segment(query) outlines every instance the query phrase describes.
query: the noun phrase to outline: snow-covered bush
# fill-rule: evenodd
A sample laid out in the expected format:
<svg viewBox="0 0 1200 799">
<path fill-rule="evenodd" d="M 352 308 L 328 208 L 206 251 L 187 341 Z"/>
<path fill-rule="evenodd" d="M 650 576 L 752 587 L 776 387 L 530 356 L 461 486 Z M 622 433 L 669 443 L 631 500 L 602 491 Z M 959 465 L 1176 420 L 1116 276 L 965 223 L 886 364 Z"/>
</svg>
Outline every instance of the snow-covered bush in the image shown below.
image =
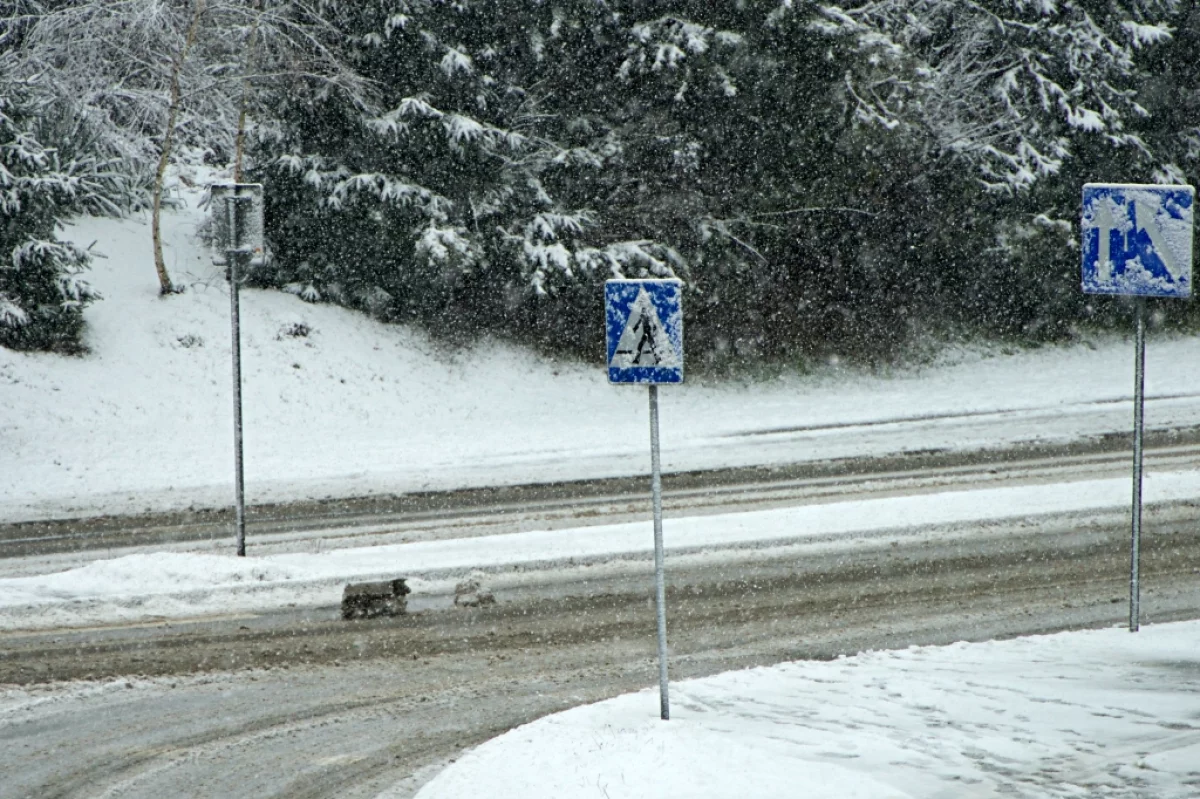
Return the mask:
<svg viewBox="0 0 1200 799">
<path fill-rule="evenodd" d="M 401 3 L 327 3 L 325 7 L 346 41 L 345 59 L 375 90 L 362 100 L 299 81 L 282 87 L 265 100 L 280 122 L 257 129 L 253 174 L 266 184 L 267 216 L 277 272 L 264 277 L 309 298 L 329 298 L 369 310 L 385 318 L 418 320 L 445 333 L 513 324 L 540 297 L 569 287 L 604 264 L 583 254 L 597 248 L 587 237 L 596 226 L 587 206 L 559 189 L 579 172 L 600 169 L 605 159 L 595 137 L 581 131 L 566 137 L 564 118 L 547 105 L 546 91 L 536 86 L 538 62 L 549 56 L 546 32 L 559 11 L 537 3 L 444 3 L 417 0 Z"/>
<path fill-rule="evenodd" d="M 0 64 L 0 346 L 18 349 L 42 349 L 70 352 L 79 351 L 83 307 L 97 296 L 82 277 L 89 261 L 85 251 L 55 236 L 60 218 L 93 202 L 104 202 L 104 169 L 93 161 L 73 159 L 64 164 L 58 152 L 43 145 L 37 135 L 40 108 L 36 97 L 22 83 L 4 80 L 3 64 Z"/>
</svg>

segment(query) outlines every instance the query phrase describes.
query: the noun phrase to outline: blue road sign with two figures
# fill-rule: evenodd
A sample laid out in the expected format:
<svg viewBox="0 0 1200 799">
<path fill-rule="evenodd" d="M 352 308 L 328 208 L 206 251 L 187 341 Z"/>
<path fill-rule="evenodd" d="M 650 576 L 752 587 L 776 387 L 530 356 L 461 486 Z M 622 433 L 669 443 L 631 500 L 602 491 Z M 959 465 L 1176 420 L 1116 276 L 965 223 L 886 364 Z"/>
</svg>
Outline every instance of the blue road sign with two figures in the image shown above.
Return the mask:
<svg viewBox="0 0 1200 799">
<path fill-rule="evenodd" d="M 608 378 L 611 383 L 657 384 L 683 382 L 683 356 L 682 282 L 676 279 L 633 280 L 613 279 L 605 283 L 605 306 Z"/>
<path fill-rule="evenodd" d="M 1190 186 L 1175 186 L 1089 183 L 1083 189 L 1082 242 L 1082 288 L 1085 293 L 1097 294 L 1187 298 L 1192 294 L 1192 234 L 1194 210 L 1194 189 Z"/>
</svg>

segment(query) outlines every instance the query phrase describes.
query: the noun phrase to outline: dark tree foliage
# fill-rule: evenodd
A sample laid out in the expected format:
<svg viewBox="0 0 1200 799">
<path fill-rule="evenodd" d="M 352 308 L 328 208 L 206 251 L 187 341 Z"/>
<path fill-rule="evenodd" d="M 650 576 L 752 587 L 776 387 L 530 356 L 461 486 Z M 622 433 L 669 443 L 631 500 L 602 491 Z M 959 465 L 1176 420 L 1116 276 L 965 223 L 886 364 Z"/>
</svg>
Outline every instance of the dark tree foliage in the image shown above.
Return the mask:
<svg viewBox="0 0 1200 799">
<path fill-rule="evenodd" d="M 0 65 L 0 260 L 0 346 L 25 350 L 51 350 L 70 353 L 81 350 L 82 310 L 96 295 L 81 277 L 89 262 L 86 252 L 68 242 L 58 241 L 55 232 L 61 218 L 82 208 L 98 184 L 94 161 L 87 159 L 61 158 L 59 152 L 43 145 L 40 134 L 54 121 L 24 84 L 5 80 L 2 62 Z"/>
<path fill-rule="evenodd" d="M 600 282 L 611 276 L 677 275 L 686 281 L 689 354 L 716 365 L 744 359 L 887 358 L 925 334 L 983 333 L 1039 342 L 1070 337 L 1082 325 L 1116 319 L 1122 306 L 1079 296 L 1075 233 L 1079 187 L 1084 180 L 1178 180 L 1194 162 L 1199 139 L 1179 97 L 1152 104 L 1153 91 L 1180 92 L 1196 86 L 1187 9 L 1171 0 L 1055 5 L 994 0 L 982 3 L 884 0 L 842 7 L 775 0 L 714 3 L 697 0 L 499 0 L 330 2 L 322 11 L 343 34 L 345 62 L 374 88 L 364 101 L 297 80 L 282 82 L 265 102 L 277 121 L 257 129 L 254 174 L 265 183 L 274 266 L 257 277 L 313 299 L 329 298 L 458 338 L 489 332 L 594 358 L 600 347 Z"/>
<path fill-rule="evenodd" d="M 1200 3 L 1182 2 L 1166 20 L 1173 36 L 1139 52 L 1139 69 L 1128 79 L 1145 114 L 1130 121 L 1128 131 L 1140 141 L 1136 147 L 1119 147 L 1103 136 L 1081 136 L 1073 140 L 1072 156 L 1051 179 L 1041 181 L 997 208 L 994 269 L 1003 270 L 1007 291 L 989 304 L 990 318 L 1008 321 L 996 331 L 1025 340 L 1067 339 L 1083 327 L 1128 330 L 1133 303 L 1127 298 L 1085 296 L 1079 290 L 1078 218 L 1083 184 L 1091 181 L 1104 182 L 1200 184 L 1200 32 Z M 1194 302 L 1150 300 L 1152 322 L 1176 328 L 1193 327 L 1200 321 L 1200 310 Z"/>
</svg>

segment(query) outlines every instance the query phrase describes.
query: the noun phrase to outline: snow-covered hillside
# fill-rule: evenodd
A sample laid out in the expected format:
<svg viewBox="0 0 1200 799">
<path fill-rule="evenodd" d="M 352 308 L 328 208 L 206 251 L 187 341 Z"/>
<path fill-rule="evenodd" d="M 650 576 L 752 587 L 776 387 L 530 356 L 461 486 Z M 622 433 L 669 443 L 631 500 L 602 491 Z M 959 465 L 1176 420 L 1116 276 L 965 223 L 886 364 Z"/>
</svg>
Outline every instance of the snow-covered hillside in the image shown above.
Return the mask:
<svg viewBox="0 0 1200 799">
<path fill-rule="evenodd" d="M 607 385 L 602 363 L 557 362 L 507 345 L 486 343 L 464 351 L 450 351 L 413 329 L 377 323 L 362 314 L 273 291 L 245 290 L 242 297 L 246 473 L 249 503 L 647 473 L 648 463 L 646 391 Z M 231 340 L 227 287 L 194 233 L 203 218 L 195 190 L 182 192 L 185 207 L 166 216 L 167 260 L 173 279 L 189 287 L 184 295 L 159 298 L 151 258 L 149 225 L 145 219 L 80 219 L 65 234 L 99 254 L 91 278 L 105 298 L 87 309 L 89 355 L 75 358 L 0 350 L 0 521 L 227 504 L 232 501 Z M 725 385 L 697 381 L 661 390 L 664 467 L 668 470 L 779 463 L 938 448 L 973 448 L 1033 440 L 1059 440 L 1130 429 L 1133 346 L 1114 339 L 1095 348 L 1076 347 L 1006 355 L 961 353 L 939 365 L 880 377 L 831 366 L 820 374 Z M 1164 427 L 1200 424 L 1200 373 L 1183 365 L 1200 361 L 1200 340 L 1152 338 L 1148 358 L 1148 425 Z"/>
</svg>

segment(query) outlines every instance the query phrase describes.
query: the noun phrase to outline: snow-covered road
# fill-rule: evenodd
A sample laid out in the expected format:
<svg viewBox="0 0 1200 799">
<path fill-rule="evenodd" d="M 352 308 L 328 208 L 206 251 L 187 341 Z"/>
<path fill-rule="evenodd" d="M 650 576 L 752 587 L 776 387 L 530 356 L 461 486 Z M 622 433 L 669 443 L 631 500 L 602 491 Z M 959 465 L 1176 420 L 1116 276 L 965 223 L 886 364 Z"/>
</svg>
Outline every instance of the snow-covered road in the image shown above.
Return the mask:
<svg viewBox="0 0 1200 799">
<path fill-rule="evenodd" d="M 816 795 L 880 783 L 913 796 L 957 796 L 964 785 L 990 797 L 1022 785 L 1025 797 L 1091 795 L 1109 785 L 1117 797 L 1134 797 L 1143 777 L 1170 796 L 1181 796 L 1196 764 L 1187 758 L 1198 678 L 1186 652 L 1195 650 L 1195 627 L 1185 629 L 1172 646 L 1177 668 L 1122 629 L 1107 670 L 1096 667 L 1106 647 L 1058 643 L 1052 657 L 1040 658 L 1036 647 L 1007 654 L 1003 647 L 871 656 L 823 665 L 812 660 L 873 650 L 993 639 L 1065 628 L 1121 626 L 1124 616 L 1126 514 L 1114 511 L 998 521 L 965 537 L 934 526 L 910 534 L 745 551 L 722 563 L 686 554 L 670 558 L 668 622 L 676 726 L 663 731 L 653 693 L 511 735 L 456 774 L 453 766 L 433 796 L 461 796 L 464 782 L 499 793 L 524 785 L 528 796 L 677 796 L 699 767 L 685 753 L 695 739 L 712 783 L 693 797 L 720 796 L 745 763 L 715 756 L 759 750 L 756 796 L 792 796 L 797 783 Z M 580 565 L 558 586 L 524 586 L 520 571 L 494 582 L 499 602 L 491 607 L 432 610 L 396 619 L 343 623 L 334 607 L 239 613 L 201 620 L 150 621 L 119 627 L 0 634 L 0 682 L 21 682 L 0 690 L 0 769 L 13 796 L 163 796 L 185 789 L 211 796 L 409 796 L 435 766 L 460 757 L 464 749 L 543 714 L 652 685 L 655 675 L 651 564 L 643 557 L 622 573 Z M 1146 519 L 1157 530 L 1144 552 L 1144 633 L 1171 619 L 1194 617 L 1200 604 L 1200 551 L 1193 545 L 1198 511 L 1183 504 L 1154 510 Z M 679 685 L 678 680 L 789 660 L 796 683 L 735 671 L 710 686 Z M 634 765 L 660 768 L 657 794 L 631 773 Z M 1099 706 L 1088 674 L 1100 675 L 1118 697 Z M 571 754 L 551 769 L 535 752 Z M 770 793 L 771 787 L 790 778 L 793 793 Z M 508 770 L 490 770 L 497 757 Z M 1130 704 L 1143 691 L 1146 705 Z"/>
<path fill-rule="evenodd" d="M 336 606 L 346 581 L 407 577 L 417 597 L 448 594 L 455 582 L 476 570 L 491 574 L 565 570 L 638 561 L 650 555 L 653 540 L 646 521 L 605 522 L 601 510 L 589 509 L 596 515 L 585 528 L 555 527 L 463 537 L 432 535 L 410 542 L 325 549 L 323 539 L 288 535 L 276 553 L 237 558 L 225 543 L 194 542 L 106 558 L 104 550 L 11 560 L 3 568 L 36 574 L 0 578 L 0 630 L 79 626 L 258 611 L 274 608 Z M 738 551 L 815 543 L 850 553 L 862 539 L 929 537 L 935 529 L 966 540 L 998 521 L 1123 510 L 1129 502 L 1129 477 L 1080 479 L 1071 471 L 1063 473 L 1074 478 L 1038 476 L 1010 485 L 917 491 L 908 480 L 873 497 L 871 480 L 862 483 L 866 498 L 788 499 L 782 489 L 773 492 L 775 508 L 715 512 L 721 505 L 673 514 L 664 521 L 667 552 L 672 558 L 685 555 L 720 563 Z M 1200 471 L 1153 472 L 1145 481 L 1145 502 L 1168 506 L 1200 500 Z M 1184 448 L 1182 465 L 1193 463 L 1200 453 Z M 86 565 L 63 568 L 78 559 Z"/>
</svg>

